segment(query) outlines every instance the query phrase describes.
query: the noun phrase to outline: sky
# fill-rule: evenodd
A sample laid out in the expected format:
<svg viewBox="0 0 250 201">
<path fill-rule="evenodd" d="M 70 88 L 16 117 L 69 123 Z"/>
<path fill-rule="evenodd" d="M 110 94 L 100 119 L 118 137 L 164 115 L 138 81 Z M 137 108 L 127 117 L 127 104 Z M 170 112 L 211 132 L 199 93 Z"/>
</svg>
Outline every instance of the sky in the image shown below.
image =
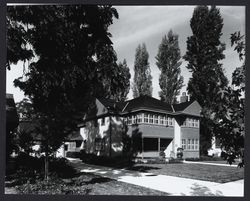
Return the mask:
<svg viewBox="0 0 250 201">
<path fill-rule="evenodd" d="M 149 60 L 151 71 L 153 86 L 153 97 L 159 98 L 158 94 L 160 90 L 159 83 L 159 78 L 160 72 L 157 66 L 155 57 L 157 54 L 159 45 L 164 35 L 166 35 L 171 28 L 175 34 L 179 34 L 179 44 L 182 57 L 186 51 L 186 43 L 187 37 L 193 35 L 190 26 L 190 20 L 192 17 L 194 6 L 115 6 L 119 15 L 119 19 L 114 19 L 113 24 L 109 27 L 109 31 L 112 35 L 111 39 L 113 43 L 113 46 L 117 54 L 118 61 L 123 61 L 125 58 L 130 69 L 131 77 L 130 81 L 132 86 L 134 71 L 135 48 L 140 44 L 145 43 L 149 54 Z M 230 41 L 230 35 L 236 31 L 239 31 L 244 34 L 245 32 L 245 6 L 217 6 L 220 10 L 223 20 L 224 25 L 222 31 L 221 42 L 226 43 L 225 58 L 222 62 L 225 74 L 231 82 L 231 76 L 236 67 L 241 66 L 238 55 L 231 46 Z M 23 72 L 23 63 L 19 62 L 16 66 L 12 65 L 12 70 L 6 72 L 6 92 L 14 94 L 15 101 L 18 102 L 22 100 L 24 96 L 21 91 L 13 86 L 13 80 L 21 76 Z M 186 68 L 187 62 L 182 59 L 181 74 L 184 78 L 184 82 L 185 86 L 181 89 L 181 92 L 186 91 L 186 87 L 191 74 Z M 132 97 L 132 88 L 127 96 L 130 100 Z"/>
</svg>

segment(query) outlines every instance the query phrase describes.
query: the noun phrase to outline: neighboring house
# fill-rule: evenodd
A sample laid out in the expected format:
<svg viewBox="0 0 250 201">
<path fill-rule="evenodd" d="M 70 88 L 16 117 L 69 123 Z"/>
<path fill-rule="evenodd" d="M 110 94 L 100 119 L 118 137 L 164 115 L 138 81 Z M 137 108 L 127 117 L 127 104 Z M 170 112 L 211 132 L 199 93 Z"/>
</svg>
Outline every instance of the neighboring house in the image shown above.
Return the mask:
<svg viewBox="0 0 250 201">
<path fill-rule="evenodd" d="M 200 117 L 201 106 L 199 105 L 197 101 L 187 101 L 187 97 L 184 93 L 179 104 L 170 105 L 159 100 L 148 96 L 143 96 L 123 102 L 118 102 L 108 99 L 96 99 L 95 105 L 89 114 L 83 119 L 83 123 L 79 125 L 81 134 L 85 143 L 83 147 L 87 153 L 93 153 L 98 155 L 115 156 L 120 155 L 123 151 L 124 145 L 123 141 L 124 135 L 131 136 L 141 136 L 141 149 L 137 156 L 142 158 L 149 157 L 159 157 L 160 152 L 164 151 L 166 157 L 177 157 L 177 148 L 184 148 L 183 155 L 184 158 L 193 157 L 199 157 Z"/>
<path fill-rule="evenodd" d="M 34 156 L 39 156 L 43 154 L 40 149 L 41 145 L 44 140 L 43 136 L 39 134 L 35 131 L 35 127 L 36 127 L 35 123 L 29 120 L 25 119 L 20 119 L 20 124 L 19 122 L 18 130 L 20 134 L 30 133 L 31 139 L 32 137 L 32 142 L 33 146 L 31 147 L 33 151 L 33 152 L 29 153 Z M 67 156 L 67 152 L 80 152 L 80 148 L 81 150 L 83 140 L 79 132 L 74 132 L 68 136 L 65 140 L 60 148 L 56 151 L 55 156 L 58 157 L 65 157 Z"/>
<path fill-rule="evenodd" d="M 213 136 L 211 140 L 211 145 L 212 145 L 210 149 L 208 151 L 208 156 L 215 157 L 213 156 L 218 157 L 220 157 L 222 152 L 220 140 Z"/>
</svg>

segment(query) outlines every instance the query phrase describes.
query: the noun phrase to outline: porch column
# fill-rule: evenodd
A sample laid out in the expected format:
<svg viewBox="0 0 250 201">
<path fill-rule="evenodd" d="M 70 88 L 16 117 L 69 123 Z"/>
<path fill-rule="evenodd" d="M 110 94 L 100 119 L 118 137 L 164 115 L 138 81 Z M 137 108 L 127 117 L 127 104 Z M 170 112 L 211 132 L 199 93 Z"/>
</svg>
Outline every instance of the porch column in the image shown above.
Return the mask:
<svg viewBox="0 0 250 201">
<path fill-rule="evenodd" d="M 173 149 L 175 157 L 177 157 L 177 148 L 180 147 L 181 147 L 181 129 L 180 125 L 177 120 L 178 119 L 174 119 L 174 151 Z"/>
</svg>

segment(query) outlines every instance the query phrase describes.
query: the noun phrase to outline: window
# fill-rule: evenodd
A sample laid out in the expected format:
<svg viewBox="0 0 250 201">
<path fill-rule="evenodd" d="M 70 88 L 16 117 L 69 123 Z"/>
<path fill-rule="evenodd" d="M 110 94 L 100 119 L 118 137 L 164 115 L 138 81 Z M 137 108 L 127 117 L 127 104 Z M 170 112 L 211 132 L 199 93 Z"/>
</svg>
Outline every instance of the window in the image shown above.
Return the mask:
<svg viewBox="0 0 250 201">
<path fill-rule="evenodd" d="M 145 123 L 149 123 L 149 114 L 144 114 L 144 121 Z"/>
<path fill-rule="evenodd" d="M 158 124 L 159 120 L 158 122 L 158 115 L 154 115 L 154 124 Z"/>
<path fill-rule="evenodd" d="M 131 125 L 132 123 L 132 117 L 130 117 L 132 116 L 128 117 L 128 125 Z"/>
<path fill-rule="evenodd" d="M 186 139 L 182 139 L 182 147 L 185 151 L 186 147 Z"/>
<path fill-rule="evenodd" d="M 149 116 L 149 123 L 153 124 L 153 117 L 154 117 L 151 113 Z"/>
<path fill-rule="evenodd" d="M 143 138 L 143 150 L 146 151 L 158 151 L 158 138 Z"/>
<path fill-rule="evenodd" d="M 199 150 L 199 140 L 197 139 L 195 139 L 195 150 Z"/>
<path fill-rule="evenodd" d="M 164 125 L 168 125 L 167 118 L 167 116 L 164 116 Z"/>
<path fill-rule="evenodd" d="M 169 126 L 173 126 L 173 119 L 169 117 L 168 118 L 168 124 Z"/>
<path fill-rule="evenodd" d="M 134 114 L 132 117 L 132 124 L 136 124 L 137 122 L 136 116 Z"/>
<path fill-rule="evenodd" d="M 164 118 L 161 114 L 160 119 L 160 125 L 164 125 Z"/>
<path fill-rule="evenodd" d="M 142 114 L 138 114 L 140 115 L 137 115 L 137 123 L 142 123 Z"/>
<path fill-rule="evenodd" d="M 125 116 L 124 120 L 123 120 L 125 125 L 126 125 L 128 124 L 128 120 Z"/>
<path fill-rule="evenodd" d="M 194 139 L 191 139 L 191 150 L 194 150 Z"/>
<path fill-rule="evenodd" d="M 105 117 L 103 117 L 101 121 L 101 125 L 104 126 L 105 124 Z"/>
<path fill-rule="evenodd" d="M 183 126 L 186 127 L 192 127 L 199 128 L 199 120 L 197 119 L 189 118 L 185 118 L 187 119 L 183 122 Z"/>
<path fill-rule="evenodd" d="M 190 150 L 191 148 L 191 139 L 188 139 L 187 149 Z"/>
</svg>

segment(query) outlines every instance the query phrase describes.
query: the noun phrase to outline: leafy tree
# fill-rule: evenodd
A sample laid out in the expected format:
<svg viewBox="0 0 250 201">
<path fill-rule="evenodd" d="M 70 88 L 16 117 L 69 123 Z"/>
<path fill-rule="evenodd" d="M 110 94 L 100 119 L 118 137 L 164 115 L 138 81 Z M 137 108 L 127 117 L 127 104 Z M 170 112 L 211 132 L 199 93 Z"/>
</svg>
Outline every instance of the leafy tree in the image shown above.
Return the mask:
<svg viewBox="0 0 250 201">
<path fill-rule="evenodd" d="M 14 29 L 16 33 L 20 33 L 16 38 L 21 39 L 22 43 L 18 42 L 10 37 L 7 38 L 8 47 L 13 49 L 12 54 L 17 50 L 16 60 L 9 56 L 7 63 L 14 63 L 18 60 L 27 60 L 31 57 L 27 54 L 23 59 L 19 52 L 26 52 L 28 46 L 32 48 L 32 55 L 37 57 L 36 61 L 33 60 L 28 66 L 28 70 L 25 75 L 26 80 L 16 79 L 14 84 L 20 88 L 31 101 L 36 115 L 36 129 L 43 137 L 43 142 L 42 147 L 46 154 L 45 161 L 45 178 L 48 179 L 48 156 L 60 146 L 67 135 L 77 128 L 77 124 L 86 112 L 91 102 L 97 96 L 109 96 L 114 95 L 117 91 L 121 91 L 125 85 L 115 85 L 111 90 L 107 92 L 107 84 L 115 84 L 117 81 L 117 73 L 112 73 L 117 71 L 116 56 L 113 49 L 111 40 L 108 38 L 112 35 L 108 32 L 108 26 L 112 24 L 114 16 L 118 18 L 118 14 L 116 10 L 110 6 L 84 5 L 76 5 L 64 6 L 60 5 L 50 6 L 18 6 L 8 7 L 7 14 L 7 20 L 10 25 L 7 34 L 10 34 L 10 29 Z"/>
<path fill-rule="evenodd" d="M 183 85 L 183 76 L 180 76 L 181 71 L 180 66 L 182 62 L 180 61 L 181 57 L 180 50 L 178 42 L 178 35 L 174 34 L 172 30 L 169 30 L 167 38 L 165 34 L 162 40 L 161 44 L 159 46 L 158 53 L 156 57 L 157 62 L 156 63 L 161 72 L 159 80 L 159 83 L 161 90 L 159 93 L 161 100 L 170 104 L 173 104 L 177 102 L 176 96 L 179 95 L 181 89 Z"/>
<path fill-rule="evenodd" d="M 200 145 L 202 153 L 206 153 L 207 149 L 211 146 L 211 141 L 213 124 L 212 115 L 218 102 L 223 100 L 218 99 L 217 95 L 219 91 L 227 86 L 228 81 L 224 74 L 222 66 L 219 62 L 225 57 L 223 53 L 226 45 L 220 42 L 221 33 L 223 25 L 223 21 L 219 9 L 214 6 L 209 7 L 207 6 L 197 6 L 194 10 L 190 23 L 193 35 L 187 38 L 187 51 L 184 59 L 188 61 L 187 68 L 192 72 L 192 76 L 189 81 L 187 89 L 191 97 L 197 100 L 203 108 L 202 111 L 203 118 L 201 121 L 201 141 Z"/>
<path fill-rule="evenodd" d="M 233 34 L 231 34 L 231 45 L 235 46 L 235 50 L 239 55 L 239 60 L 243 61 L 243 65 L 236 68 L 232 75 L 232 86 L 220 91 L 219 96 L 223 101 L 222 103 L 217 105 L 216 109 L 217 111 L 215 114 L 215 127 L 214 131 L 216 135 L 216 137 L 220 140 L 222 149 L 226 152 L 227 159 L 230 164 L 234 161 L 236 157 L 240 157 L 243 159 L 239 165 L 240 167 L 244 166 L 244 150 L 245 128 L 245 75 L 245 68 L 246 70 L 245 61 L 245 36 L 241 36 L 240 32 L 236 32 Z"/>
<path fill-rule="evenodd" d="M 112 98 L 116 100 L 117 101 L 125 101 L 129 92 L 130 86 L 130 80 L 131 76 L 129 68 L 125 59 L 124 59 L 122 63 L 120 62 L 119 61 L 118 68 L 116 68 L 117 78 L 116 83 L 118 86 L 125 85 L 122 87 L 122 91 L 119 87 L 116 88 L 120 90 L 115 93 L 116 94 L 114 98 Z M 114 86 L 114 83 L 113 85 L 110 86 Z M 112 89 L 111 91 L 113 91 Z"/>
<path fill-rule="evenodd" d="M 152 96 L 152 79 L 151 72 L 148 60 L 149 56 L 149 55 L 146 49 L 146 46 L 143 42 L 143 44 L 138 46 L 136 49 L 135 59 L 134 66 L 134 72 L 133 91 L 133 97 L 135 98 L 144 95 Z"/>
<path fill-rule="evenodd" d="M 194 12 L 193 17 L 191 20 L 191 27 L 193 31 L 193 36 L 189 37 L 187 42 L 187 46 L 188 50 L 184 58 L 189 61 L 188 68 L 192 73 L 192 77 L 189 82 L 188 86 L 188 90 L 192 97 L 197 99 L 203 107 L 203 114 L 205 117 L 201 122 L 201 145 L 204 153 L 209 148 L 211 140 L 212 132 L 211 128 L 213 127 L 213 121 L 210 119 L 215 102 L 215 95 L 219 89 L 227 85 L 227 80 L 223 73 L 221 66 L 218 61 L 224 58 L 223 52 L 224 48 L 224 44 L 221 44 L 219 40 L 221 33 L 222 25 L 222 18 L 220 17 L 219 10 L 214 7 L 212 7 L 209 11 L 208 7 L 197 7 Z"/>
</svg>

